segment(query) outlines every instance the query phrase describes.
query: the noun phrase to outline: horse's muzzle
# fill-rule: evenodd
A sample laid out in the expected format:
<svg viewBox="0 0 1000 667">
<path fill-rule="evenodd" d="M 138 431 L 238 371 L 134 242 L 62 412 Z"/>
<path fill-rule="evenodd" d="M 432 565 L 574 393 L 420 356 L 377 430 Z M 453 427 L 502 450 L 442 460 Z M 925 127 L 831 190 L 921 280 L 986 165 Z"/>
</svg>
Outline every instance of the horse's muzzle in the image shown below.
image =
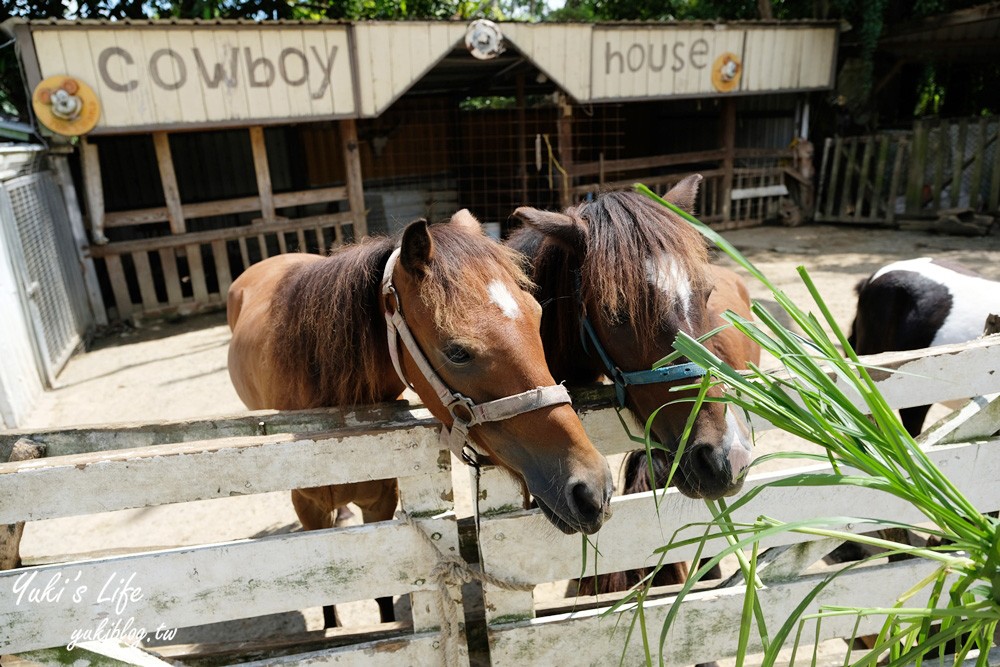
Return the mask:
<svg viewBox="0 0 1000 667">
<path fill-rule="evenodd" d="M 610 502 L 613 491 L 613 480 L 609 468 L 605 468 L 604 479 L 597 483 L 579 478 L 570 478 L 561 488 L 561 493 L 533 493 L 536 503 L 548 520 L 563 532 L 569 535 L 578 532 L 590 535 L 597 532 L 612 513 Z M 533 487 L 529 479 L 529 491 Z"/>
</svg>

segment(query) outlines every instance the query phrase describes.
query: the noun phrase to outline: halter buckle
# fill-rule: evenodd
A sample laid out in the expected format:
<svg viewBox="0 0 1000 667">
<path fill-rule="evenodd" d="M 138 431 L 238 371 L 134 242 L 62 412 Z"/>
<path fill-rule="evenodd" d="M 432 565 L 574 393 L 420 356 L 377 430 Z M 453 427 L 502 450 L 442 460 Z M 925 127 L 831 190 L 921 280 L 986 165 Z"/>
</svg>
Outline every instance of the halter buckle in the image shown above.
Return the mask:
<svg viewBox="0 0 1000 667">
<path fill-rule="evenodd" d="M 454 400 L 446 406 L 448 411 L 456 422 L 461 422 L 467 427 L 472 426 L 479 423 L 473 410 L 476 405 L 473 399 L 456 392 L 452 394 Z M 459 411 L 464 411 L 465 414 L 460 414 Z"/>
</svg>

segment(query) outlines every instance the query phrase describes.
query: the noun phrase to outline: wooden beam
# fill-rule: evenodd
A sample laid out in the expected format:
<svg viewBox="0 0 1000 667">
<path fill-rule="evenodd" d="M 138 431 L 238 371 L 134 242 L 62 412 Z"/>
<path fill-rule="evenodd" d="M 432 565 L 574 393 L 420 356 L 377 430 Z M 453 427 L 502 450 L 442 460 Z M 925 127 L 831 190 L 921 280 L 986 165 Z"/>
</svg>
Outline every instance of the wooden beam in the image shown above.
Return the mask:
<svg viewBox="0 0 1000 667">
<path fill-rule="evenodd" d="M 93 259 L 89 252 L 89 244 L 81 213 L 76 191 L 67 157 L 63 155 L 54 155 L 49 157 L 66 205 L 67 214 L 74 240 L 75 249 L 88 299 L 88 304 L 96 325 L 104 326 L 109 323 Z"/>
<path fill-rule="evenodd" d="M 558 160 L 564 171 L 560 180 L 560 200 L 562 208 L 567 208 L 572 205 L 572 174 L 571 170 L 573 166 L 573 128 L 572 105 L 563 98 L 558 109 Z"/>
<path fill-rule="evenodd" d="M 104 232 L 105 224 L 105 210 L 102 179 L 100 167 L 98 146 L 87 140 L 86 136 L 81 136 L 80 141 L 81 161 L 86 201 L 92 238 L 94 244 L 103 244 L 109 242 Z"/>
<path fill-rule="evenodd" d="M 177 248 L 192 244 L 204 244 L 219 240 L 227 240 L 252 237 L 269 233 L 294 232 L 298 229 L 318 226 L 338 226 L 351 220 L 352 213 L 342 213 L 317 215 L 285 222 L 278 222 L 250 227 L 246 226 L 226 228 L 201 232 L 192 232 L 177 236 L 167 236 L 114 243 L 103 246 L 95 246 L 90 249 L 94 257 L 109 257 L 132 252 L 157 250 L 165 248 Z"/>
<path fill-rule="evenodd" d="M 263 222 L 268 223 L 274 221 L 276 216 L 269 166 L 263 129 L 260 125 L 249 128 L 252 152 L 256 177 L 259 199 Z"/>
<path fill-rule="evenodd" d="M 260 210 L 260 202 L 258 197 L 251 196 L 224 200 L 219 200 L 182 205 L 182 212 L 185 219 L 249 212 Z M 339 186 L 275 194 L 274 199 L 275 208 L 282 208 L 310 204 L 347 200 L 347 189 Z M 107 213 L 105 219 L 107 228 L 159 223 L 170 219 L 166 206 Z"/>
<path fill-rule="evenodd" d="M 669 154 L 649 157 L 614 160 L 601 160 L 570 165 L 566 169 L 571 176 L 578 177 L 598 174 L 602 166 L 606 172 L 616 172 L 649 169 L 693 163 L 722 161 L 725 157 L 723 149 L 711 149 L 711 150 Z M 746 157 L 760 157 L 760 155 L 753 154 Z M 769 151 L 768 156 L 772 155 L 774 151 Z"/>
<path fill-rule="evenodd" d="M 346 175 L 347 196 L 353 218 L 353 232 L 354 240 L 357 241 L 367 235 L 367 219 L 364 199 L 363 180 L 357 134 L 356 122 L 353 118 L 340 121 L 341 142 Z"/>
<path fill-rule="evenodd" d="M 518 175 L 521 201 L 519 203 L 523 205 L 529 203 L 529 174 L 526 121 L 525 75 L 523 70 L 519 70 L 516 76 L 517 124 L 518 158 Z"/>
<path fill-rule="evenodd" d="M 166 205 L 169 225 L 173 234 L 182 234 L 186 232 L 186 225 L 169 144 L 169 135 L 165 132 L 156 132 L 152 134 Z"/>
<path fill-rule="evenodd" d="M 731 193 L 733 186 L 733 179 L 735 152 L 736 120 L 736 102 L 734 98 L 725 98 L 722 103 L 722 114 L 720 120 L 720 145 L 723 152 L 722 165 L 723 175 L 721 193 L 721 199 L 722 219 L 724 224 L 730 221 L 731 209 Z"/>
</svg>

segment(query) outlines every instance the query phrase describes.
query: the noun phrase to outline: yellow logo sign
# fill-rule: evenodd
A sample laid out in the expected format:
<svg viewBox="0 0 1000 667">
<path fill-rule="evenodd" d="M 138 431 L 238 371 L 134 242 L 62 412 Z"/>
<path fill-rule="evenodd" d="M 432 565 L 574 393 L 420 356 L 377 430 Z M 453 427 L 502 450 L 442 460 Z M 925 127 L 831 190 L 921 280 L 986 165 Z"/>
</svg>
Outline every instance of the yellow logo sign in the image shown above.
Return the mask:
<svg viewBox="0 0 1000 667">
<path fill-rule="evenodd" d="M 32 105 L 37 118 L 48 129 L 58 134 L 66 136 L 78 136 L 90 132 L 96 125 L 100 117 L 100 105 L 95 93 L 88 85 L 74 78 L 63 75 L 49 76 L 37 85 L 32 96 Z"/>
<path fill-rule="evenodd" d="M 712 69 L 712 81 L 715 88 L 720 92 L 729 92 L 738 88 L 742 72 L 742 64 L 738 56 L 730 52 L 726 52 L 719 56 L 714 62 Z"/>
</svg>

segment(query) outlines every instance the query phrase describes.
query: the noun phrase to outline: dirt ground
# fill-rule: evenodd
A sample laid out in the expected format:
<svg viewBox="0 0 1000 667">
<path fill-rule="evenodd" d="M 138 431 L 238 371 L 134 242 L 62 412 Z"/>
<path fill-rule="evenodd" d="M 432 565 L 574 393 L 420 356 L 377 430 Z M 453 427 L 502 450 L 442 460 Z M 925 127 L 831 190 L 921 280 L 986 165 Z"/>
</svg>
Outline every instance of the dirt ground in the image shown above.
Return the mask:
<svg viewBox="0 0 1000 667">
<path fill-rule="evenodd" d="M 222 312 L 171 323 L 153 322 L 96 341 L 90 350 L 74 357 L 59 377 L 59 387 L 45 394 L 23 427 L 36 429 L 85 424 L 183 419 L 237 413 L 244 409 L 229 382 L 226 365 L 229 332 Z M 842 327 L 849 327 L 855 305 L 854 284 L 890 260 L 929 255 L 963 263 L 994 279 L 1000 279 L 1000 235 L 969 238 L 887 230 L 808 225 L 798 228 L 768 227 L 728 232 L 725 236 L 795 300 L 805 306 L 808 297 L 794 270 L 800 265 L 807 267 Z M 295 530 L 298 526 L 285 492 L 31 523 L 27 526 L 21 552 L 27 563 L 60 561 L 69 555 L 202 544 Z M 320 628 L 319 609 L 276 616 L 264 624 L 258 622 L 188 630 L 177 640 L 191 643 L 212 638 L 226 641 Z M 377 618 L 373 602 L 357 602 L 348 613 L 356 623 L 369 623 Z M 761 452 L 781 446 L 777 435 L 765 434 L 758 446 Z M 755 298 L 770 300 L 760 285 L 749 285 Z"/>
</svg>

